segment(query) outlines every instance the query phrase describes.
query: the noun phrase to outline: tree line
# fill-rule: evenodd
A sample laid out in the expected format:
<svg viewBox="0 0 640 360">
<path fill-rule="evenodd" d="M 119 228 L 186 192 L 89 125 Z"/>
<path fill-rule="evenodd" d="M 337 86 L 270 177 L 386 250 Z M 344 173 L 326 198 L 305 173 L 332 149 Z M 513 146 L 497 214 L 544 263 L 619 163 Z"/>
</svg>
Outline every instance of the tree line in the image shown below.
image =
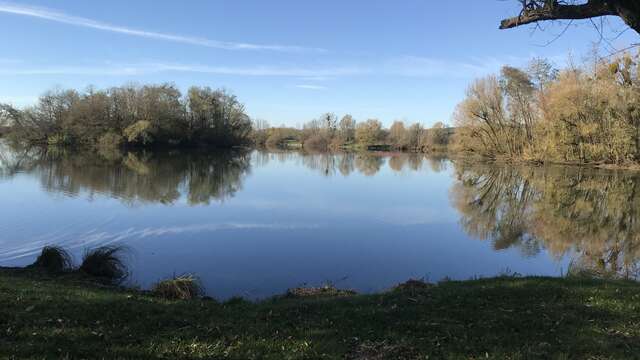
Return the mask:
<svg viewBox="0 0 640 360">
<path fill-rule="evenodd" d="M 61 89 L 51 90 L 42 95 L 34 106 L 23 109 L 17 109 L 5 104 L 0 106 L 0 123 L 11 138 L 31 143 L 55 145 L 95 145 L 103 147 L 169 145 L 208 145 L 227 147 L 246 144 L 250 141 L 251 121 L 243 106 L 235 96 L 224 90 L 215 90 L 208 87 L 191 87 L 184 96 L 176 86 L 169 84 L 155 85 L 129 85 L 101 90 L 90 88 L 83 92 Z"/>
<path fill-rule="evenodd" d="M 191 87 L 184 96 L 177 87 L 171 84 L 154 85 L 128 85 L 99 90 L 90 88 L 83 92 L 69 89 L 54 89 L 42 94 L 35 105 L 22 109 L 15 108 L 7 104 L 0 104 L 0 134 L 21 142 L 46 145 L 88 145 L 104 148 L 166 146 L 184 146 L 205 145 L 225 148 L 252 144 L 274 148 L 295 144 L 311 150 L 322 150 L 388 148 L 407 151 L 428 151 L 445 149 L 453 130 L 439 122 L 428 130 L 418 123 L 409 125 L 397 120 L 387 130 L 377 118 L 358 122 L 349 114 L 340 119 L 333 113 L 327 113 L 298 127 L 270 127 L 266 121 L 252 119 L 246 114 L 244 105 L 233 95 L 224 90 L 215 90 L 208 87 Z"/>
<path fill-rule="evenodd" d="M 255 121 L 254 126 L 254 142 L 259 145 L 265 145 L 272 148 L 277 147 L 283 147 L 300 146 L 308 150 L 320 151 L 346 149 L 391 149 L 404 151 L 423 152 L 446 149 L 453 131 L 442 122 L 438 122 L 428 129 L 417 123 L 409 125 L 402 121 L 395 121 L 387 130 L 378 119 L 369 119 L 365 121 L 357 122 L 351 115 L 347 114 L 340 119 L 333 113 L 325 113 L 318 118 L 307 122 L 301 127 L 296 128 L 283 126 L 279 127 L 271 127 L 264 121 Z"/>
<path fill-rule="evenodd" d="M 459 105 L 455 115 L 456 133 L 453 146 L 454 150 L 491 158 L 521 159 L 542 162 L 597 163 L 621 164 L 636 163 L 640 160 L 640 83 L 638 61 L 640 57 L 627 54 L 613 59 L 599 59 L 589 65 L 575 66 L 556 71 L 546 60 L 535 59 L 526 69 L 505 66 L 498 76 L 493 75 L 475 81 L 468 89 L 466 99 Z"/>
</svg>

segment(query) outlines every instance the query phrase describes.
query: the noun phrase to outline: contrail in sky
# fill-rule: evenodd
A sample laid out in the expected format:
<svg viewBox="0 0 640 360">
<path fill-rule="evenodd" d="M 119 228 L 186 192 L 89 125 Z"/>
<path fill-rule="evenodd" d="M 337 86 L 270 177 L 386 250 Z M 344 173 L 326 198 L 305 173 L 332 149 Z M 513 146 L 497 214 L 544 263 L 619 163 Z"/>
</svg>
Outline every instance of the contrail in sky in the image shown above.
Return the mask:
<svg viewBox="0 0 640 360">
<path fill-rule="evenodd" d="M 265 50 L 287 52 L 325 52 L 325 49 L 281 45 L 259 44 L 220 41 L 211 39 L 148 31 L 110 24 L 86 18 L 71 15 L 47 8 L 27 6 L 6 2 L 0 2 L 0 13 L 4 13 L 32 17 L 77 26 L 116 33 L 158 40 L 229 50 Z"/>
</svg>

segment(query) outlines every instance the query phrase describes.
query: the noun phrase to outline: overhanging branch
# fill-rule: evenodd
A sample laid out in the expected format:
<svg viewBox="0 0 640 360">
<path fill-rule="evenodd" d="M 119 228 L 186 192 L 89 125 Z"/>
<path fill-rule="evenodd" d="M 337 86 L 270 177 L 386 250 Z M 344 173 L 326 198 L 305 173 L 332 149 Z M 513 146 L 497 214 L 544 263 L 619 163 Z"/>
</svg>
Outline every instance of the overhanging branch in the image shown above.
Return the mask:
<svg viewBox="0 0 640 360">
<path fill-rule="evenodd" d="M 595 0 L 591 0 L 584 4 L 574 5 L 564 5 L 552 0 L 553 1 L 545 1 L 543 5 L 539 5 L 530 7 L 525 7 L 519 16 L 506 19 L 501 21 L 500 29 L 508 29 L 541 21 L 556 20 L 578 20 L 610 15 L 618 16 L 620 15 L 616 6 L 612 5 L 615 1 Z"/>
</svg>

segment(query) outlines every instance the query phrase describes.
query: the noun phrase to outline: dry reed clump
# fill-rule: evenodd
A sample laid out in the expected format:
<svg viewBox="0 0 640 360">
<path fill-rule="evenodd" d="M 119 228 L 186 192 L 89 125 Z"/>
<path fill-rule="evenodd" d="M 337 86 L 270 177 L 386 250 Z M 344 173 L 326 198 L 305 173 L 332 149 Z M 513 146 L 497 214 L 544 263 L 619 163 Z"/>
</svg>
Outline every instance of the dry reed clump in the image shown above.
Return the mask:
<svg viewBox="0 0 640 360">
<path fill-rule="evenodd" d="M 192 275 L 181 275 L 171 279 L 163 280 L 155 284 L 152 288 L 153 293 L 160 297 L 171 300 L 191 300 L 199 297 L 204 293 L 200 280 L 196 277 Z"/>
</svg>

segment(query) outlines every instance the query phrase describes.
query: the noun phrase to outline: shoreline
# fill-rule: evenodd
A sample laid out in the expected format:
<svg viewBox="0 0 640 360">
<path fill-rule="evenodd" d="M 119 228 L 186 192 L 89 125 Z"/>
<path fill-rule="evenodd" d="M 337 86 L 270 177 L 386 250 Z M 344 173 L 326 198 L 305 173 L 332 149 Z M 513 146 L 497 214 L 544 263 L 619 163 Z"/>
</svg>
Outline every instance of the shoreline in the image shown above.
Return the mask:
<svg viewBox="0 0 640 360">
<path fill-rule="evenodd" d="M 105 149 L 97 146 L 74 145 L 58 146 L 41 143 L 24 143 L 25 146 L 33 148 L 56 148 L 72 150 L 94 149 L 101 150 L 138 151 L 168 152 L 173 151 L 191 151 L 246 152 L 257 151 L 280 152 L 304 152 L 312 154 L 331 154 L 350 153 L 354 154 L 393 155 L 400 154 L 432 156 L 437 157 L 445 157 L 453 161 L 458 161 L 470 163 L 521 166 L 562 166 L 609 170 L 640 171 L 640 163 L 616 164 L 599 162 L 585 163 L 544 160 L 546 161 L 519 159 L 502 157 L 492 158 L 441 149 L 426 151 L 415 151 L 396 149 L 388 145 L 364 149 L 358 146 L 348 146 L 337 149 L 318 150 L 314 149 L 306 149 L 300 144 L 293 146 L 272 147 L 257 145 L 240 145 L 228 147 L 220 147 L 212 145 L 198 144 L 163 145 L 159 144 L 148 146 L 128 146 Z M 4 139 L 0 130 L 0 142 Z"/>
<path fill-rule="evenodd" d="M 477 156 L 472 156 L 466 157 L 459 153 L 451 152 L 448 152 L 444 154 L 452 161 L 459 161 L 468 163 L 501 165 L 524 166 L 542 167 L 545 166 L 562 166 L 594 169 L 613 170 L 640 171 L 640 163 L 636 164 L 612 164 L 595 162 L 591 163 L 566 162 L 556 161 L 539 161 L 519 159 L 501 158 L 494 159 Z"/>
<path fill-rule="evenodd" d="M 221 303 L 209 298 L 190 300 L 165 300 L 144 291 L 104 285 L 82 276 L 68 275 L 57 276 L 31 269 L 5 269 L 0 269 L 0 299 L 4 305 L 0 310 L 0 357 L 73 358 L 92 358 L 98 353 L 107 358 L 221 358 L 244 359 L 281 358 L 374 359 L 471 358 L 553 358 L 570 356 L 580 358 L 628 358 L 637 355 L 635 350 L 640 343 L 640 318 L 637 301 L 640 296 L 640 283 L 620 280 L 598 280 L 586 278 L 503 277 L 429 284 L 418 281 L 409 281 L 383 293 L 360 295 L 349 292 L 317 294 L 301 291 L 256 302 L 235 298 Z"/>
</svg>

